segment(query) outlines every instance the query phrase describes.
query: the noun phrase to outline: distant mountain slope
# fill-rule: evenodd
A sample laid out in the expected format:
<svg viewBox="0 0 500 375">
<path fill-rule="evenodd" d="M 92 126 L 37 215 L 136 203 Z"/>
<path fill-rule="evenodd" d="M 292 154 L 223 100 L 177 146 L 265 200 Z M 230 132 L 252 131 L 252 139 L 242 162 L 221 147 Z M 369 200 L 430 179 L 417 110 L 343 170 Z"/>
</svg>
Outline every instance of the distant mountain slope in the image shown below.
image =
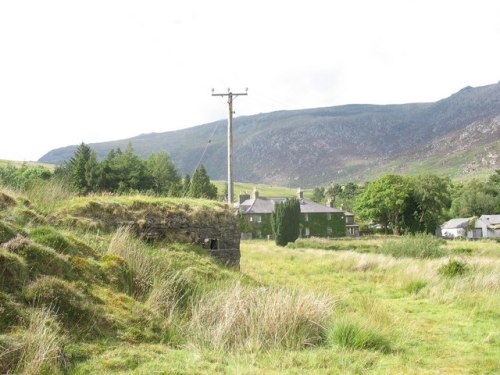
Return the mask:
<svg viewBox="0 0 500 375">
<path fill-rule="evenodd" d="M 235 176 L 236 181 L 309 187 L 333 181 L 364 180 L 392 171 L 400 173 L 419 173 L 429 171 L 454 176 L 481 173 L 499 167 L 498 155 L 500 151 L 500 83 L 476 88 L 467 87 L 447 98 L 434 103 L 421 103 L 397 105 L 349 105 L 312 109 L 276 112 L 236 118 L 234 122 Z M 209 139 L 213 136 L 202 161 L 213 179 L 224 179 L 226 175 L 226 120 L 216 122 L 176 131 L 140 135 L 133 138 L 110 142 L 91 144 L 101 158 L 112 148 L 125 148 L 130 140 L 137 154 L 145 157 L 159 150 L 167 150 L 181 171 L 190 174 L 198 162 Z M 62 163 L 73 155 L 76 145 L 50 151 L 39 160 L 51 163 Z"/>
</svg>

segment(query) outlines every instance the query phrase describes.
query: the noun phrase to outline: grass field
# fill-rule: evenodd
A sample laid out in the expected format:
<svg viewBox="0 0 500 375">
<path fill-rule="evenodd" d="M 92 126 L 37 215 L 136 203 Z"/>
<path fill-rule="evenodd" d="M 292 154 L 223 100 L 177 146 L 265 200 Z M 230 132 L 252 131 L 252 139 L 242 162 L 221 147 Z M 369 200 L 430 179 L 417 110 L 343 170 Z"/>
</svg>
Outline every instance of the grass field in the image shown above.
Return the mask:
<svg viewBox="0 0 500 375">
<path fill-rule="evenodd" d="M 0 167 L 3 167 L 9 164 L 19 168 L 25 165 L 29 167 L 40 167 L 48 169 L 52 171 L 56 168 L 55 164 L 44 163 L 28 161 L 18 161 L 4 160 L 0 160 Z"/>
<path fill-rule="evenodd" d="M 278 247 L 271 241 L 242 241 L 241 246 L 241 272 L 221 267 L 196 245 L 182 243 L 142 242 L 125 227 L 106 230 L 91 220 L 111 219 L 118 215 L 129 218 L 133 209 L 154 212 L 162 208 L 215 214 L 223 208 L 221 203 L 198 200 L 160 199 L 136 196 L 92 196 L 78 198 L 59 189 L 46 189 L 42 192 L 32 192 L 27 195 L 5 189 L 0 191 L 0 373 L 47 374 L 330 374 L 497 374 L 500 363 L 500 243 L 493 241 L 443 241 L 430 236 L 401 237 L 380 236 L 358 239 L 300 239 L 288 247 Z"/>
<path fill-rule="evenodd" d="M 234 196 L 236 200 L 239 195 L 245 193 L 251 195 L 255 186 L 259 192 L 260 196 L 271 197 L 292 197 L 296 195 L 297 189 L 285 187 L 260 184 L 234 182 Z M 216 180 L 212 181 L 217 187 L 219 194 L 223 192 L 225 188 L 226 181 Z M 312 189 L 303 189 L 304 193 L 304 197 L 310 199 L 312 196 Z"/>
<path fill-rule="evenodd" d="M 328 295 L 332 300 L 332 328 L 327 333 L 326 344 L 300 350 L 200 350 L 190 346 L 175 348 L 157 344 L 121 345 L 103 350 L 77 368 L 76 373 L 185 373 L 272 374 L 290 373 L 333 374 L 497 374 L 500 364 L 500 245 L 494 242 L 475 242 L 453 241 L 443 246 L 450 255 L 439 259 L 398 259 L 373 252 L 368 253 L 349 250 L 332 251 L 306 248 L 294 249 L 276 247 L 271 241 L 243 241 L 241 271 L 259 283 Z M 470 267 L 467 274 L 453 277 L 440 276 L 440 270 L 451 259 L 460 259 Z M 346 249 L 355 244 L 358 249 L 380 246 L 385 239 L 374 238 L 365 240 L 345 240 L 339 243 Z"/>
</svg>

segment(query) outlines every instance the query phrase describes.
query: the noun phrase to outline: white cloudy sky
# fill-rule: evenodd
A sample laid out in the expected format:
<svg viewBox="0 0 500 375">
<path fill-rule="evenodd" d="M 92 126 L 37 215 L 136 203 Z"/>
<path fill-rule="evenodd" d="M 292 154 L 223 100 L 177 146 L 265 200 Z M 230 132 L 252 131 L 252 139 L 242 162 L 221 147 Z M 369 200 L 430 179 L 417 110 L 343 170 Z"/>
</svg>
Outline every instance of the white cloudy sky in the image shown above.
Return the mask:
<svg viewBox="0 0 500 375">
<path fill-rule="evenodd" d="M 500 81 L 500 0 L 350 0 L 265 0 L 183 0 L 163 1 L 85 0 L 38 1 L 1 0 L 0 7 L 0 159 L 35 160 L 53 148 L 84 142 L 88 143 L 125 138 L 143 133 L 160 132 L 192 126 L 225 118 L 226 106 L 221 98 L 211 97 L 211 87 L 219 91 L 249 89 L 249 96 L 236 99 L 235 108 L 238 116 L 284 109 L 308 108 L 353 103 L 387 104 L 439 100 L 468 85 L 479 86 Z"/>
</svg>

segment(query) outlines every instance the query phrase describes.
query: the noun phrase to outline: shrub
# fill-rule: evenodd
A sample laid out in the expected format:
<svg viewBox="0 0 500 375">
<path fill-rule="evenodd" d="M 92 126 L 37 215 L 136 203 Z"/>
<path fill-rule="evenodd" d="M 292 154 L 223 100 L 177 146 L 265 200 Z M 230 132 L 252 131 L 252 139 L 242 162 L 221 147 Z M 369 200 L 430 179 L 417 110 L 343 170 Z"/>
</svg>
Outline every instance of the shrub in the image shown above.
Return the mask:
<svg viewBox="0 0 500 375">
<path fill-rule="evenodd" d="M 10 327 L 18 322 L 21 316 L 21 312 L 20 307 L 17 303 L 14 302 L 10 296 L 0 291 L 0 332 L 1 332 Z"/>
<path fill-rule="evenodd" d="M 21 257 L 4 249 L 0 248 L 0 290 L 11 292 L 19 291 L 23 286 L 27 280 L 28 277 L 26 263 Z"/>
<path fill-rule="evenodd" d="M 35 243 L 21 236 L 20 235 L 3 245 L 12 252 L 17 254 L 23 257 L 27 264 L 30 278 L 37 275 L 56 275 L 71 279 L 75 277 L 73 270 L 69 262 L 62 256 L 57 253 L 52 249 Z"/>
<path fill-rule="evenodd" d="M 328 332 L 327 336 L 329 343 L 352 349 L 356 349 L 375 350 L 387 353 L 391 351 L 391 346 L 389 341 L 383 336 L 369 328 L 348 320 L 341 320 L 333 325 L 333 326 Z"/>
<path fill-rule="evenodd" d="M 84 295 L 68 282 L 52 276 L 44 276 L 31 283 L 26 289 L 24 295 L 27 301 L 36 305 L 40 305 L 52 308 L 65 324 L 74 325 L 80 322 L 85 323 L 91 316 L 92 310 L 90 302 Z"/>
<path fill-rule="evenodd" d="M 379 250 L 381 253 L 398 257 L 430 258 L 435 258 L 444 256 L 446 253 L 441 247 L 444 241 L 429 234 L 417 234 L 413 235 L 406 235 L 397 239 L 385 240 Z"/>
<path fill-rule="evenodd" d="M 465 274 L 469 271 L 469 267 L 467 263 L 459 260 L 450 260 L 445 264 L 440 267 L 438 271 L 442 276 L 451 278 L 454 277 L 460 276 Z"/>
<path fill-rule="evenodd" d="M 28 317 L 28 330 L 23 334 L 20 347 L 20 356 L 16 366 L 14 372 L 28 375 L 47 374 L 61 374 L 63 338 L 61 334 L 60 329 L 50 309 L 48 308 L 36 308 L 31 311 Z"/>
<path fill-rule="evenodd" d="M 194 305 L 188 329 L 193 343 L 209 348 L 225 350 L 232 349 L 258 350 L 265 349 L 299 349 L 320 344 L 323 340 L 325 324 L 329 318 L 332 305 L 330 298 L 310 293 L 264 287 L 243 286 L 240 282 L 225 289 L 215 290 L 202 296 Z"/>
</svg>

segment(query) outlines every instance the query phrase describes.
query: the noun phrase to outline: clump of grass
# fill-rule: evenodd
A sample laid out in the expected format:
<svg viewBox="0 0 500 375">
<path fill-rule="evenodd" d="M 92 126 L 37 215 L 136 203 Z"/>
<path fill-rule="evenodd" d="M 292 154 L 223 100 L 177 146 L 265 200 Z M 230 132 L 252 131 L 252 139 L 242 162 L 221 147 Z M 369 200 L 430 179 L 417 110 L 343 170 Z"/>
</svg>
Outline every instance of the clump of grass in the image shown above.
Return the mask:
<svg viewBox="0 0 500 375">
<path fill-rule="evenodd" d="M 16 200 L 11 196 L 5 193 L 0 191 L 0 209 L 4 209 L 8 207 L 12 207 L 16 205 Z"/>
<path fill-rule="evenodd" d="M 407 283 L 403 289 L 408 293 L 411 294 L 418 294 L 421 290 L 427 286 L 428 282 L 423 280 L 413 280 L 408 283 L 408 285 Z"/>
<path fill-rule="evenodd" d="M 391 352 L 391 346 L 389 340 L 382 335 L 369 328 L 349 320 L 344 319 L 335 323 L 330 329 L 327 334 L 327 338 L 330 344 L 334 344 L 351 349 L 366 350 L 374 350 L 386 353 Z"/>
<path fill-rule="evenodd" d="M 59 179 L 53 178 L 49 180 L 42 180 L 38 181 L 29 188 L 27 192 L 28 199 L 34 203 L 41 210 L 48 212 L 54 209 L 60 202 L 74 198 L 77 195 L 69 188 L 69 184 Z"/>
<path fill-rule="evenodd" d="M 463 254 L 471 255 L 473 251 L 473 249 L 469 247 L 455 247 L 457 248 L 452 248 L 452 251 L 456 253 Z"/>
<path fill-rule="evenodd" d="M 62 373 L 61 369 L 63 362 L 62 349 L 64 340 L 59 326 L 56 321 L 52 312 L 49 308 L 36 308 L 31 310 L 28 316 L 28 328 L 22 338 L 19 359 L 13 372 L 29 375 L 46 374 L 58 374 Z"/>
<path fill-rule="evenodd" d="M 141 241 L 134 237 L 129 227 L 120 227 L 113 236 L 109 245 L 108 254 L 112 254 L 117 255 L 125 259 L 129 266 L 133 276 L 133 287 L 132 294 L 138 298 L 144 298 L 151 290 L 154 280 L 154 276 L 157 270 L 158 264 L 146 250 L 144 245 Z"/>
<path fill-rule="evenodd" d="M 19 235 L 3 245 L 7 249 L 23 257 L 27 265 L 30 278 L 39 275 L 61 275 L 66 278 L 70 279 L 75 277 L 72 267 L 65 257 L 59 254 L 52 249 L 35 243 Z"/>
<path fill-rule="evenodd" d="M 71 237 L 65 236 L 51 226 L 44 225 L 35 227 L 30 233 L 30 238 L 36 242 L 52 248 L 63 254 L 71 255 L 88 256 L 97 257 L 96 252 L 91 248 L 82 242 Z"/>
<path fill-rule="evenodd" d="M 400 237 L 402 238 L 388 240 L 384 241 L 382 245 L 378 251 L 384 254 L 391 255 L 395 257 L 431 258 L 443 257 L 446 253 L 441 247 L 444 241 L 429 234 L 416 234 L 414 235 L 407 235 Z"/>
<path fill-rule="evenodd" d="M 215 290 L 205 294 L 194 304 L 191 318 L 188 325 L 190 336 L 194 344 L 214 349 L 228 350 L 233 349 L 244 349 L 249 351 L 264 349 L 299 349 L 320 344 L 323 340 L 325 327 L 330 315 L 333 303 L 331 299 L 323 295 L 281 288 L 244 286 L 240 282 L 227 288 Z"/>
<path fill-rule="evenodd" d="M 50 276 L 46 276 L 38 279 L 30 284 L 25 290 L 24 295 L 27 301 L 35 305 L 39 305 L 53 308 L 64 323 L 72 327 L 80 323 L 85 323 L 91 318 L 93 311 L 90 300 L 72 285 L 66 281 Z"/>
<path fill-rule="evenodd" d="M 8 241 L 16 236 L 16 234 L 17 234 L 12 226 L 0 221 L 0 244 L 4 242 Z"/>
<path fill-rule="evenodd" d="M 21 316 L 21 312 L 20 305 L 13 301 L 13 299 L 8 295 L 4 293 L 0 292 L 0 332 L 1 332 L 7 329 L 18 322 Z"/>
<path fill-rule="evenodd" d="M 470 268 L 468 264 L 466 262 L 458 260 L 454 259 L 456 260 L 450 260 L 445 264 L 440 267 L 438 271 L 442 276 L 450 278 L 461 276 L 469 272 Z"/>
<path fill-rule="evenodd" d="M 21 290 L 28 278 L 27 266 L 23 258 L 15 254 L 10 252 L 6 249 L 0 248 L 0 290 L 9 292 L 13 292 Z"/>
<path fill-rule="evenodd" d="M 100 264 L 106 280 L 115 290 L 129 294 L 133 292 L 133 275 L 128 264 L 125 259 L 117 255 L 113 254 L 107 254 L 102 257 Z"/>
</svg>

